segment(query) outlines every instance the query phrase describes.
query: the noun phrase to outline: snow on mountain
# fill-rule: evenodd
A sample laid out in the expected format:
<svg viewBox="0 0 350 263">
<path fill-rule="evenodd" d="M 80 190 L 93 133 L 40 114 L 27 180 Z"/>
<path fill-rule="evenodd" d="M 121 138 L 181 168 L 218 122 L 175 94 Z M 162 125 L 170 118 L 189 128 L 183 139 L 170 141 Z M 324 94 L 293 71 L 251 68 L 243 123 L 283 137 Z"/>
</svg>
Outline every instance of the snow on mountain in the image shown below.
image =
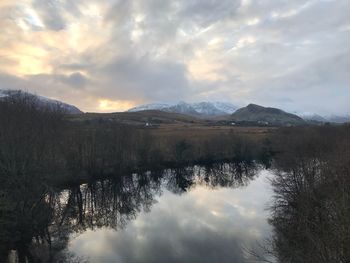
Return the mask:
<svg viewBox="0 0 350 263">
<path fill-rule="evenodd" d="M 213 102 L 212 104 L 219 110 L 226 113 L 227 114 L 231 114 L 235 112 L 235 111 L 239 108 L 231 103 L 227 102 Z"/>
<path fill-rule="evenodd" d="M 7 93 L 3 90 L 0 90 L 0 98 L 3 98 L 8 96 L 8 94 L 5 94 Z"/>
<path fill-rule="evenodd" d="M 200 113 L 196 111 L 196 109 L 192 106 L 194 105 L 184 102 L 180 102 L 176 104 L 167 108 L 163 109 L 163 111 L 178 113 L 184 114 L 191 115 L 195 116 L 200 114 Z"/>
<path fill-rule="evenodd" d="M 127 110 L 130 112 L 134 112 L 146 110 L 159 110 L 163 111 L 170 112 L 185 114 L 196 116 L 218 116 L 227 114 L 231 114 L 238 108 L 231 103 L 219 102 L 210 102 L 188 103 L 182 101 L 175 104 L 165 103 L 155 103 L 143 105 Z"/>
<path fill-rule="evenodd" d="M 325 122 L 327 122 L 327 119 L 324 117 L 320 115 L 314 113 L 308 112 L 304 112 L 302 113 L 294 113 L 297 115 L 307 121 Z"/>
<path fill-rule="evenodd" d="M 346 123 L 350 122 L 350 116 L 348 115 L 321 115 L 313 113 L 307 112 L 304 112 L 300 113 L 295 113 L 299 116 L 305 120 L 310 121 L 323 122 L 323 123 L 327 122 L 334 123 Z"/>
<path fill-rule="evenodd" d="M 203 115 L 211 116 L 211 115 L 215 116 L 222 115 L 226 114 L 226 113 L 220 110 L 211 103 L 209 102 L 202 102 L 194 104 L 193 105 L 194 109 L 199 113 Z"/>
<path fill-rule="evenodd" d="M 166 108 L 168 108 L 174 104 L 162 103 L 150 103 L 152 104 L 147 104 L 135 107 L 128 110 L 128 112 L 135 112 L 147 110 L 162 110 Z"/>
<path fill-rule="evenodd" d="M 54 107 L 58 107 L 65 112 L 69 114 L 81 114 L 82 112 L 76 107 L 72 105 L 56 100 L 47 98 L 42 96 L 36 95 L 26 92 L 19 90 L 1 90 L 0 88 L 0 101 L 9 97 L 20 96 L 30 96 L 36 99 L 39 104 L 43 106 Z"/>
<path fill-rule="evenodd" d="M 339 123 L 350 123 L 350 116 L 348 115 L 341 116 L 339 115 L 331 115 L 326 117 L 325 117 L 328 122 Z"/>
</svg>

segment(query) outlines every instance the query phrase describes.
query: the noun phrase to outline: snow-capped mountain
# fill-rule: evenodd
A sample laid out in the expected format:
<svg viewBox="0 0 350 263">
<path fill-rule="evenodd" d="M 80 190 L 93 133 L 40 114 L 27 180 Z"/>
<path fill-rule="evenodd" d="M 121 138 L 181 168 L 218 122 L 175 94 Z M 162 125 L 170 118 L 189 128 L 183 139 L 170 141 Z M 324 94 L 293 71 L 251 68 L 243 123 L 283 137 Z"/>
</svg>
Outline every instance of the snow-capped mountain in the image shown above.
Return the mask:
<svg viewBox="0 0 350 263">
<path fill-rule="evenodd" d="M 39 104 L 43 106 L 50 107 L 58 107 L 66 113 L 69 114 L 79 114 L 83 113 L 78 108 L 74 106 L 60 101 L 47 98 L 42 96 L 36 95 L 26 92 L 19 90 L 4 90 L 0 89 L 0 101 L 5 99 L 8 98 L 18 96 L 26 96 L 33 97 L 36 101 Z"/>
<path fill-rule="evenodd" d="M 225 102 L 212 102 L 213 105 L 219 110 L 228 114 L 231 114 L 235 112 L 239 107 L 238 107 L 235 105 L 231 103 Z"/>
<path fill-rule="evenodd" d="M 193 103 L 179 102 L 174 104 L 170 103 L 155 103 L 142 105 L 128 110 L 130 112 L 135 112 L 147 110 L 158 110 L 177 113 L 186 114 L 194 116 L 218 116 L 222 115 L 231 114 L 238 108 L 231 103 L 221 102 L 205 102 Z"/>
<path fill-rule="evenodd" d="M 180 102 L 167 108 L 161 109 L 164 111 L 178 113 L 190 115 L 195 116 L 200 114 L 194 107 L 194 105 L 184 102 Z"/>
<path fill-rule="evenodd" d="M 199 113 L 203 115 L 210 116 L 216 116 L 228 114 L 231 114 L 238 108 L 233 105 L 228 103 L 216 102 L 202 102 L 198 103 L 193 103 L 193 108 Z"/>
<path fill-rule="evenodd" d="M 3 98 L 8 97 L 8 95 L 6 91 L 5 90 L 1 90 L 0 88 L 0 99 Z"/>
<path fill-rule="evenodd" d="M 149 104 L 142 105 L 129 109 L 128 112 L 135 112 L 149 110 L 162 110 L 166 108 L 168 108 L 175 104 L 161 103 L 153 103 Z"/>
<path fill-rule="evenodd" d="M 340 123 L 350 123 L 350 116 L 348 115 L 342 115 L 344 116 L 336 115 L 331 115 L 326 117 L 325 118 L 329 121 L 327 122 Z"/>
<path fill-rule="evenodd" d="M 327 122 L 327 119 L 324 117 L 318 114 L 307 112 L 303 112 L 305 113 L 296 113 L 297 115 L 307 121 L 326 122 Z"/>
<path fill-rule="evenodd" d="M 324 116 L 317 114 L 308 112 L 305 112 L 301 113 L 295 113 L 302 118 L 307 121 L 321 122 L 324 123 L 328 122 L 333 123 L 346 123 L 350 122 L 350 116 L 348 115 L 324 115 Z"/>
</svg>

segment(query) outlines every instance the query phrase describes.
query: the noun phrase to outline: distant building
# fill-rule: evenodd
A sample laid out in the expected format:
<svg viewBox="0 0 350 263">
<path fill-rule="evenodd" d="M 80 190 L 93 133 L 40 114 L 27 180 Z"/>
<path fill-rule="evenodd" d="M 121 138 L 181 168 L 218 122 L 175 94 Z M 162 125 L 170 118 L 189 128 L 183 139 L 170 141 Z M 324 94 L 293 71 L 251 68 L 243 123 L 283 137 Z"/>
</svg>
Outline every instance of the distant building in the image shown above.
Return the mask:
<svg viewBox="0 0 350 263">
<path fill-rule="evenodd" d="M 258 124 L 263 125 L 267 125 L 265 126 L 269 125 L 269 122 L 265 121 L 258 121 Z"/>
</svg>

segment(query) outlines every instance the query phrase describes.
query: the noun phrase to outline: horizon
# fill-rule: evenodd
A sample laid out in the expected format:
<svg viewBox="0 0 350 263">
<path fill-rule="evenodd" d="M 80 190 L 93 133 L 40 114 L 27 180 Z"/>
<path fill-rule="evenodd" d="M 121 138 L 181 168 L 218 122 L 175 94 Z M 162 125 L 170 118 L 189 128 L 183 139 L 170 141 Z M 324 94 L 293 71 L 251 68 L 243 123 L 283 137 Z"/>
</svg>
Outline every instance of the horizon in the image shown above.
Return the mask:
<svg viewBox="0 0 350 263">
<path fill-rule="evenodd" d="M 226 101 L 236 105 L 246 105 L 250 103 L 282 109 L 289 112 L 307 112 L 322 115 L 350 115 L 350 78 L 348 72 L 350 65 L 350 2 L 345 0 L 307 0 L 285 1 L 228 0 L 220 1 L 198 0 L 188 1 L 134 0 L 125 2 L 114 0 L 65 1 L 21 0 L 16 2 L 5 0 L 0 3 L 0 24 L 4 30 L 0 39 L 0 89 L 20 89 L 65 102 L 76 106 L 85 112 L 108 112 L 125 111 L 139 105 L 169 101 Z"/>
<path fill-rule="evenodd" d="M 165 102 L 167 101 L 152 102 L 136 105 L 130 108 L 118 111 L 105 111 L 101 112 L 95 111 L 81 111 L 84 113 L 113 113 L 128 112 L 134 109 L 140 108 L 145 106 L 158 105 L 174 106 L 182 103 L 191 105 L 195 104 L 206 103 L 212 103 L 210 104 L 220 103 L 227 104 L 236 108 L 232 113 L 233 113 L 242 108 L 244 108 L 250 105 L 254 105 L 259 106 L 266 108 L 276 108 L 303 118 L 308 117 L 317 116 L 326 118 L 346 117 L 346 118 L 350 117 L 350 113 L 334 114 L 335 113 L 321 114 L 316 112 L 298 111 L 290 111 L 285 109 L 281 107 L 273 107 L 269 105 L 262 105 L 254 102 L 242 103 L 237 103 L 235 104 L 227 100 L 217 101 L 205 100 L 207 101 L 185 101 L 182 100 L 178 101 L 171 101 Z M 31 94 L 40 98 L 44 99 L 48 99 L 59 102 L 64 103 L 76 107 L 80 110 L 76 105 L 67 103 L 67 102 L 59 100 L 59 99 L 41 96 L 40 94 L 35 93 L 31 93 L 27 90 L 10 90 L 12 89 L 6 90 L 0 89 L 0 99 L 2 96 L 1 91 L 17 91 Z M 154 109 L 150 109 L 151 110 L 158 110 L 163 111 L 160 109 Z M 230 112 L 225 114 L 231 114 Z"/>
</svg>

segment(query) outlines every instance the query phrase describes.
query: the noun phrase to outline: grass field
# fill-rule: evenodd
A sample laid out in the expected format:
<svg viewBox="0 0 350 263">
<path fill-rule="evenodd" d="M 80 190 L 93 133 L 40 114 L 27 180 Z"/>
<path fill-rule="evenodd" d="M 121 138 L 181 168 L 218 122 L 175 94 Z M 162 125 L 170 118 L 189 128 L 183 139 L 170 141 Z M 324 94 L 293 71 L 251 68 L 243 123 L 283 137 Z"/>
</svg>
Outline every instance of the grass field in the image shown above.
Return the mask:
<svg viewBox="0 0 350 263">
<path fill-rule="evenodd" d="M 159 138 L 166 138 L 173 137 L 187 139 L 195 139 L 193 138 L 202 139 L 209 139 L 211 138 L 229 134 L 241 135 L 245 135 L 251 137 L 258 138 L 262 138 L 277 129 L 273 127 L 241 127 L 212 125 L 194 124 L 164 124 L 154 128 L 149 128 L 151 134 Z"/>
</svg>

